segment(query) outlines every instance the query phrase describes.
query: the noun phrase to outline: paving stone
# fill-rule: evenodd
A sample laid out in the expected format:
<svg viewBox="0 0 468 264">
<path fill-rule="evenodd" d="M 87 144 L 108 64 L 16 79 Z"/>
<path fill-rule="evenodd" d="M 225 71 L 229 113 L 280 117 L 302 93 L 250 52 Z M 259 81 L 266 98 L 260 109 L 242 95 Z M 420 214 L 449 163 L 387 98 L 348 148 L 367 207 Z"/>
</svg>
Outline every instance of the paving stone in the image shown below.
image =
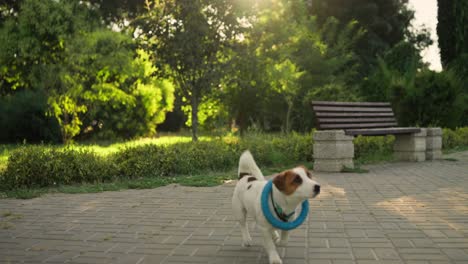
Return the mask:
<svg viewBox="0 0 468 264">
<path fill-rule="evenodd" d="M 15 228 L 9 229 L 0 229 L 0 263 L 128 263 L 132 264 L 157 263 L 269 263 L 262 245 L 262 238 L 254 223 L 248 222 L 254 245 L 249 248 L 241 247 L 241 237 L 238 225 L 231 214 L 231 197 L 234 185 L 228 184 L 222 186 L 193 188 L 173 185 L 147 190 L 130 190 L 89 194 L 51 194 L 30 200 L 0 199 L 0 215 L 6 211 L 22 215 L 21 219 L 0 217 L 0 222 L 8 222 Z M 454 156 L 458 161 L 436 161 L 417 163 L 387 163 L 368 166 L 369 174 L 313 173 L 322 186 L 321 195 L 310 202 L 311 213 L 306 223 L 298 229 L 291 232 L 289 246 L 277 248 L 285 263 L 343 264 L 400 263 L 411 264 L 468 263 L 468 151 Z"/>
</svg>

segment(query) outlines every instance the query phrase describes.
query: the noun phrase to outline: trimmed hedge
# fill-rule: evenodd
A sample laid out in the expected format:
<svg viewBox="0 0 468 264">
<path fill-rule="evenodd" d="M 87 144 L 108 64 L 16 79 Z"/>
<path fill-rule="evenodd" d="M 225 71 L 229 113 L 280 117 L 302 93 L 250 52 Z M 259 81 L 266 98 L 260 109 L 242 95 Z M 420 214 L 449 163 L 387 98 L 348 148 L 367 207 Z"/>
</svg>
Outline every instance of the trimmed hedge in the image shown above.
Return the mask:
<svg viewBox="0 0 468 264">
<path fill-rule="evenodd" d="M 243 150 L 250 149 L 260 167 L 269 166 L 289 166 L 313 160 L 313 143 L 312 134 L 293 134 L 287 136 L 259 134 L 255 135 L 248 135 L 244 138 L 228 137 L 208 141 L 181 143 L 170 145 L 157 145 L 151 144 L 133 147 L 128 147 L 108 156 L 101 156 L 90 150 L 82 149 L 61 148 L 46 146 L 26 146 L 13 151 L 9 157 L 6 169 L 0 173 L 0 189 L 11 189 L 23 187 L 41 187 L 79 183 L 95 183 L 112 181 L 118 179 L 132 179 L 148 177 L 161 177 L 185 174 L 196 174 L 211 171 L 224 171 L 236 169 L 239 156 Z M 356 137 L 355 142 L 355 159 L 370 160 L 377 156 L 384 156 L 392 152 L 393 136 L 385 137 Z M 468 146 L 468 128 L 461 128 L 454 130 L 444 129 L 443 136 L 444 148 L 451 148 L 461 146 Z"/>
<path fill-rule="evenodd" d="M 312 160 L 312 134 L 301 135 L 295 133 L 288 136 L 261 135 L 250 135 L 241 140 L 235 137 L 229 137 L 207 141 L 180 143 L 165 146 L 151 144 L 133 147 L 128 147 L 106 157 L 101 156 L 90 150 L 82 149 L 61 148 L 46 146 L 26 146 L 13 151 L 9 157 L 6 169 L 0 176 L 0 188 L 9 189 L 23 187 L 41 187 L 79 183 L 91 183 L 111 181 L 117 179 L 131 179 L 149 177 L 171 176 L 181 174 L 193 174 L 211 171 L 224 171 L 236 168 L 239 156 L 243 150 L 250 149 L 260 166 L 281 165 L 287 165 Z"/>
<path fill-rule="evenodd" d="M 443 148 L 446 149 L 452 149 L 458 147 L 463 147 L 468 146 L 468 127 L 464 127 L 460 128 L 457 128 L 453 130 L 451 129 L 443 129 Z"/>
<path fill-rule="evenodd" d="M 94 183 L 108 181 L 112 180 L 115 176 L 117 171 L 116 166 L 107 159 L 87 150 L 78 150 L 66 148 L 61 149 L 41 146 L 25 146 L 14 151 L 9 157 L 7 167 L 0 179 L 1 185 L 8 188 L 23 187 L 41 187 L 85 182 Z"/>
</svg>

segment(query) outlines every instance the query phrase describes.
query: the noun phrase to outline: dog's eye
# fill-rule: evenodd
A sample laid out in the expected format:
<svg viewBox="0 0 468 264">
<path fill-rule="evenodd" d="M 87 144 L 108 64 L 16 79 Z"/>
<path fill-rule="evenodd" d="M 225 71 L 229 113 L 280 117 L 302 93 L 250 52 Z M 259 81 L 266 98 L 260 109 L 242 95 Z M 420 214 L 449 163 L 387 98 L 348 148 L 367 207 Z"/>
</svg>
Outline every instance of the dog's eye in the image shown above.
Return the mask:
<svg viewBox="0 0 468 264">
<path fill-rule="evenodd" d="M 295 184 L 301 184 L 302 182 L 302 178 L 298 175 L 297 174 L 293 181 Z"/>
</svg>

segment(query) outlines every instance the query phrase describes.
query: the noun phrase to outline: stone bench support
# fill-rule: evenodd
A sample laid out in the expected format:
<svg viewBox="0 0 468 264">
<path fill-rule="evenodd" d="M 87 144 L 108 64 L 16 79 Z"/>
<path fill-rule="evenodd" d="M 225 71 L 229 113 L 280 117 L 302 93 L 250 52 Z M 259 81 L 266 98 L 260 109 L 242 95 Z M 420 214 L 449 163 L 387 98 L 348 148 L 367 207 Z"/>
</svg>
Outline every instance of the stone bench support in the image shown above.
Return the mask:
<svg viewBox="0 0 468 264">
<path fill-rule="evenodd" d="M 314 158 L 314 171 L 339 172 L 345 167 L 354 168 L 353 162 L 354 154 L 353 136 L 349 136 L 345 134 L 344 130 L 323 130 L 314 132 L 314 144 L 313 148 Z M 395 135 L 395 140 L 393 148 L 395 160 L 404 161 L 408 161 L 419 162 L 427 160 L 436 160 L 442 158 L 442 132 L 441 128 L 421 128 L 420 133 L 406 134 L 399 134 Z"/>
<path fill-rule="evenodd" d="M 354 154 L 353 136 L 347 136 L 343 130 L 323 130 L 314 132 L 314 144 L 313 148 L 314 158 L 314 171 L 339 172 L 345 167 L 354 168 L 353 160 Z"/>
<path fill-rule="evenodd" d="M 395 135 L 395 140 L 393 150 L 394 148 L 394 156 L 397 160 L 402 161 L 413 161 L 420 162 L 426 160 L 426 129 L 421 128 L 421 132 L 412 134 Z"/>
<path fill-rule="evenodd" d="M 426 142 L 426 160 L 435 160 L 442 159 L 442 129 L 440 128 L 427 128 L 426 131 L 427 131 Z"/>
</svg>

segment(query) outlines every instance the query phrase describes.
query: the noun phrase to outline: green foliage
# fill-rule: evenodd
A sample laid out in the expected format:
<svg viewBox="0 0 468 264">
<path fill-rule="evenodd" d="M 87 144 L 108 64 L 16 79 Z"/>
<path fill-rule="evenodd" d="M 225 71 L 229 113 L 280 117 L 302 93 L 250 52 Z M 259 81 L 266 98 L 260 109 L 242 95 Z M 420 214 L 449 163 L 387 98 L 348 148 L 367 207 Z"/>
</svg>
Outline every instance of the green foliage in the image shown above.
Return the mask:
<svg viewBox="0 0 468 264">
<path fill-rule="evenodd" d="M 463 89 L 463 85 L 457 77 L 450 71 L 445 71 L 440 73 L 429 71 L 423 71 L 416 76 L 414 91 L 410 90 L 404 99 L 400 102 L 400 118 L 403 124 L 414 124 L 422 126 L 436 126 L 454 128 L 466 121 L 466 113 L 468 109 L 468 94 Z"/>
<path fill-rule="evenodd" d="M 102 26 L 95 10 L 82 1 L 38 1 L 26 0 L 21 3 L 17 15 L 9 17 L 0 27 L 0 95 L 14 94 L 18 91 L 26 90 L 44 94 L 47 101 L 47 108 L 42 111 L 57 121 L 60 127 L 61 138 L 55 139 L 67 142 L 79 135 L 83 137 L 97 136 L 114 137 L 128 137 L 155 135 L 157 124 L 162 123 L 166 112 L 172 109 L 174 88 L 168 80 L 156 77 L 157 71 L 148 53 L 136 49 L 134 40 L 126 34 L 112 31 Z M 27 134 L 31 131 L 21 131 Z"/>
<path fill-rule="evenodd" d="M 384 57 L 379 59 L 379 67 L 375 72 L 363 85 L 361 89 L 362 96 L 369 101 L 391 101 L 399 122 L 403 126 L 437 126 L 453 128 L 466 122 L 464 116 L 467 112 L 468 98 L 468 93 L 464 88 L 463 83 L 457 75 L 452 71 L 446 71 L 438 73 L 424 68 L 418 50 L 409 43 L 405 42 L 401 42 L 386 53 Z"/>
<path fill-rule="evenodd" d="M 356 21 L 351 21 L 343 28 L 338 27 L 338 20 L 330 18 L 322 28 L 318 27 L 315 19 L 307 14 L 306 2 L 299 0 L 292 1 L 276 0 L 267 0 L 259 2 L 254 19 L 250 20 L 251 26 L 244 35 L 246 39 L 236 51 L 239 55 L 233 57 L 234 73 L 225 79 L 225 101 L 242 133 L 250 126 L 255 125 L 265 130 L 282 131 L 289 132 L 293 130 L 309 131 L 312 126 L 310 105 L 310 99 L 320 100 L 322 96 L 328 96 L 327 90 L 331 87 L 341 90 L 340 96 L 348 98 L 354 98 L 353 93 L 354 86 L 350 83 L 356 76 L 356 56 L 351 50 L 363 33 L 357 26 Z"/>
<path fill-rule="evenodd" d="M 141 15 L 134 23 L 134 27 L 140 29 L 139 39 L 149 49 L 157 51 L 162 61 L 171 68 L 165 74 L 173 77 L 183 98 L 183 103 L 191 108 L 185 108 L 191 112 L 192 141 L 198 140 L 198 109 L 202 99 L 207 93 L 217 87 L 224 73 L 226 57 L 230 49 L 230 43 L 236 36 L 239 29 L 236 10 L 233 3 L 227 0 L 213 1 L 198 0 L 188 1 L 177 0 L 173 1 L 156 1 L 152 3 L 147 3 L 147 12 Z"/>
<path fill-rule="evenodd" d="M 351 102 L 354 101 L 358 101 L 358 95 L 345 87 L 343 84 L 335 83 L 331 83 L 317 88 L 308 92 L 306 99 L 307 102 L 312 102 L 313 100 L 336 101 L 347 101 Z"/>
<path fill-rule="evenodd" d="M 358 136 L 353 141 L 355 149 L 355 158 L 358 163 L 367 163 L 371 161 L 378 161 L 392 156 L 393 148 L 394 136 L 376 137 L 362 136 Z"/>
<path fill-rule="evenodd" d="M 136 178 L 166 176 L 177 174 L 194 174 L 203 171 L 216 171 L 225 170 L 233 167 L 235 160 L 233 153 L 230 152 L 229 146 L 220 141 L 201 141 L 194 143 L 180 143 L 169 146 L 160 146 L 150 145 L 126 149 L 116 154 L 115 159 L 116 164 L 119 164 L 119 172 L 122 177 Z"/>
<path fill-rule="evenodd" d="M 468 127 L 460 127 L 462 128 L 457 128 L 452 130 L 447 128 L 443 129 L 443 140 L 442 144 L 444 149 L 453 149 L 459 147 L 464 147 L 468 146 Z"/>
<path fill-rule="evenodd" d="M 171 144 L 148 144 L 129 146 L 119 150 L 110 152 L 104 156 L 83 147 L 72 147 L 62 148 L 47 146 L 23 146 L 11 151 L 5 171 L 0 171 L 0 186 L 3 191 L 17 191 L 6 195 L 21 196 L 36 196 L 42 191 L 28 192 L 24 188 L 39 187 L 72 188 L 67 192 L 80 192 L 80 189 L 63 186 L 72 184 L 93 183 L 89 190 L 98 191 L 125 188 L 148 188 L 178 182 L 194 186 L 219 184 L 223 179 L 236 178 L 235 172 L 240 154 L 247 148 L 251 151 L 260 167 L 265 169 L 264 174 L 275 173 L 285 168 L 310 163 L 313 159 L 312 147 L 313 143 L 312 134 L 300 134 L 292 133 L 288 136 L 280 135 L 250 133 L 242 138 L 230 136 L 208 140 L 204 139 L 198 142 L 183 142 Z M 360 137 L 354 139 L 356 164 L 362 164 L 391 159 L 394 136 L 378 137 Z M 468 127 L 453 129 L 443 129 L 443 150 L 468 147 Z M 229 176 L 214 173 L 221 172 L 230 172 Z"/>
<path fill-rule="evenodd" d="M 464 53 L 459 56 L 460 57 L 456 59 L 449 64 L 449 68 L 462 82 L 467 83 L 468 79 L 468 53 Z M 466 84 L 465 87 L 465 91 L 468 92 L 468 87 Z"/>
<path fill-rule="evenodd" d="M 398 43 L 406 39 L 410 39 L 422 48 L 431 43 L 428 39 L 427 32 L 422 31 L 418 32 L 414 32 L 410 31 L 410 23 L 414 16 L 414 11 L 409 9 L 407 5 L 408 1 L 404 0 L 389 1 L 383 0 L 314 0 L 310 8 L 312 14 L 316 15 L 321 26 L 330 17 L 336 17 L 340 22 L 342 27 L 351 20 L 356 20 L 365 31 L 365 35 L 359 41 L 354 50 L 358 54 L 360 62 L 359 72 L 361 77 L 365 77 L 373 71 L 373 67 L 377 65 L 376 57 L 383 55 L 386 51 Z"/>
<path fill-rule="evenodd" d="M 106 159 L 92 152 L 86 150 L 66 149 L 59 149 L 41 146 L 25 146 L 14 151 L 9 155 L 8 164 L 3 174 L 2 180 L 4 188 L 35 187 L 41 187 L 66 184 L 90 182 L 93 183 L 111 180 L 115 174 L 115 166 Z"/>
<path fill-rule="evenodd" d="M 170 81 L 156 77 L 157 70 L 150 60 L 149 54 L 142 50 L 132 50 L 133 43 L 130 38 L 122 34 L 106 30 L 101 30 L 85 34 L 77 38 L 70 46 L 67 52 L 69 59 L 69 69 L 65 79 L 70 90 L 86 108 L 86 114 L 81 117 L 86 126 L 81 130 L 82 136 L 94 136 L 100 138 L 113 138 L 118 137 L 129 138 L 137 136 L 148 136 L 156 134 L 156 126 L 164 121 L 166 112 L 172 110 L 174 98 L 174 87 Z M 82 78 L 72 78 L 71 73 L 78 74 Z"/>
<path fill-rule="evenodd" d="M 415 77 L 421 65 L 421 58 L 416 49 L 409 42 L 400 42 L 391 49 L 386 52 L 383 57 L 377 59 L 378 66 L 371 76 L 362 83 L 361 88 L 361 95 L 365 100 L 372 101 L 387 101 L 394 102 L 401 99 L 402 90 L 409 89 L 414 86 Z"/>
<path fill-rule="evenodd" d="M 442 66 L 446 67 L 464 53 L 468 53 L 468 31 L 467 27 L 468 19 L 468 3 L 463 0 L 438 0 L 438 19 L 437 30 Z"/>
<path fill-rule="evenodd" d="M 178 143 L 170 145 L 145 145 L 126 148 L 106 156 L 100 156 L 93 151 L 82 148 L 60 148 L 40 146 L 27 146 L 21 147 L 11 152 L 5 171 L 0 175 L 0 182 L 6 189 L 30 187 L 40 187 L 64 185 L 76 183 L 99 183 L 116 180 L 151 178 L 164 177 L 178 175 L 191 175 L 215 171 L 226 171 L 233 170 L 237 165 L 239 156 L 243 150 L 250 148 L 260 166 L 277 166 L 294 164 L 312 159 L 312 135 L 304 135 L 294 134 L 290 137 L 266 135 L 251 136 L 242 141 L 237 138 L 214 139 L 209 141 Z"/>
<path fill-rule="evenodd" d="M 31 143 L 43 141 L 50 142 L 57 142 L 60 138 L 60 131 L 56 120 L 46 115 L 47 107 L 47 99 L 43 93 L 30 91 L 25 90 L 12 94 L 0 97 L 0 128 L 0 142 L 20 142 L 24 141 Z"/>
</svg>

